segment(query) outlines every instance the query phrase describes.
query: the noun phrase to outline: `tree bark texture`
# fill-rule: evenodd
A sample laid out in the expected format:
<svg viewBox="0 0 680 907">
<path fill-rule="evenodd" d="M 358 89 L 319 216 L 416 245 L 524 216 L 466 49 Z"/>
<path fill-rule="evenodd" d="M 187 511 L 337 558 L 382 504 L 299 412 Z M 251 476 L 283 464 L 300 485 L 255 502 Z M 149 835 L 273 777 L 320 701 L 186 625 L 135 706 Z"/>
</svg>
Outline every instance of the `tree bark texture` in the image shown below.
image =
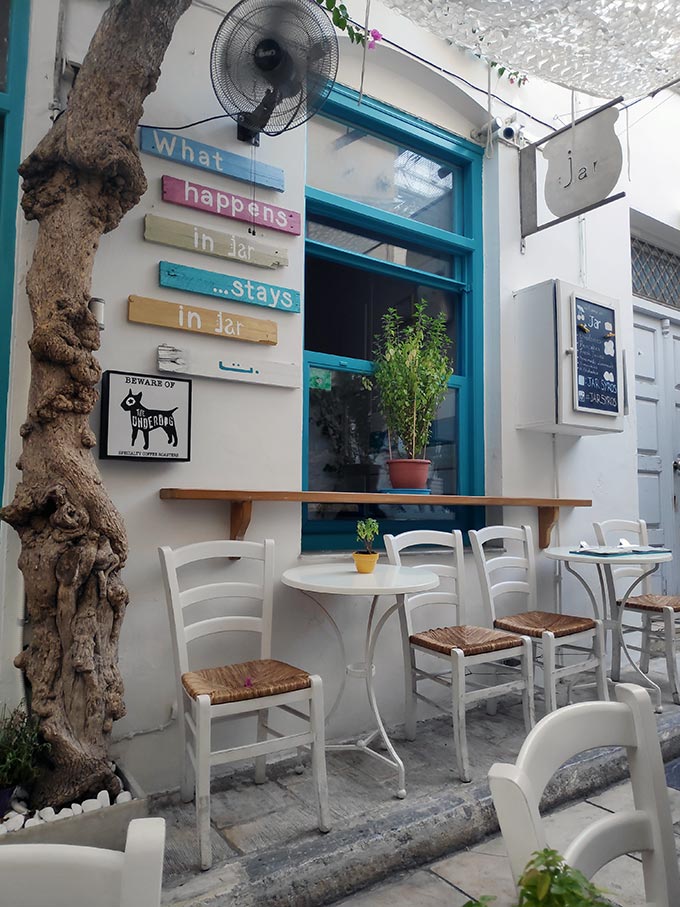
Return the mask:
<svg viewBox="0 0 680 907">
<path fill-rule="evenodd" d="M 116 795 L 121 787 L 108 762 L 107 753 L 113 722 L 124 715 L 123 685 L 118 666 L 118 640 L 129 594 L 119 576 L 128 556 L 124 522 L 106 493 L 91 449 L 96 441 L 87 419 L 96 402 L 100 368 L 93 352 L 99 348 L 99 328 L 88 308 L 93 264 L 101 235 L 114 229 L 145 192 L 147 184 L 134 140 L 145 98 L 155 90 L 162 61 L 177 22 L 192 0 L 113 0 L 100 22 L 69 97 L 67 109 L 20 167 L 23 183 L 22 205 L 26 219 L 39 221 L 37 244 L 26 282 L 33 323 L 28 415 L 21 429 L 23 447 L 18 466 L 23 472 L 12 503 L 0 511 L 0 517 L 14 527 L 21 539 L 20 568 L 24 577 L 32 641 L 14 661 L 30 682 L 32 708 L 51 747 L 51 768 L 39 781 L 34 792 L 35 805 L 61 805 L 103 788 Z"/>
</svg>

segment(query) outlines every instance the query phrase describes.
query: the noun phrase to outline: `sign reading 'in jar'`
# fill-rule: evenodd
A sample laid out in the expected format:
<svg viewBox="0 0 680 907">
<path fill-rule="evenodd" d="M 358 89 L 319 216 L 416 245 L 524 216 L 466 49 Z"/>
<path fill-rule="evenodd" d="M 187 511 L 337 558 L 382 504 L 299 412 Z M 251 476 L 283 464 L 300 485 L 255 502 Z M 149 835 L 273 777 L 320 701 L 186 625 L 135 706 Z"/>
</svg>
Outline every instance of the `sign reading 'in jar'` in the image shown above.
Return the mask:
<svg viewBox="0 0 680 907">
<path fill-rule="evenodd" d="M 177 304 L 152 298 L 129 295 L 128 320 L 134 322 L 217 336 L 227 339 L 272 345 L 277 343 L 277 325 L 272 320 L 258 319 L 218 310 L 214 310 L 187 304 Z"/>
</svg>

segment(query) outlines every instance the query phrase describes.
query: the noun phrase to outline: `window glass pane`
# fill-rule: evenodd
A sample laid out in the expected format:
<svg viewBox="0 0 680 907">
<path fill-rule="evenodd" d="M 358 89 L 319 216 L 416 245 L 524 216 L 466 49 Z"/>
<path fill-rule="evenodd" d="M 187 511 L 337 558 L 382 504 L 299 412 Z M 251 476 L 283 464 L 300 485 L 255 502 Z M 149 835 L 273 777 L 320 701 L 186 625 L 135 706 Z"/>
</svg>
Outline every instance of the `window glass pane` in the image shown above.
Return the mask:
<svg viewBox="0 0 680 907">
<path fill-rule="evenodd" d="M 460 231 L 460 225 L 456 223 L 456 196 L 459 191 L 459 172 L 457 168 L 431 159 L 416 151 L 405 149 L 356 129 L 321 117 L 316 117 L 308 123 L 308 183 L 313 187 L 337 194 L 417 221 L 447 230 Z"/>
<path fill-rule="evenodd" d="M 631 241 L 632 280 L 633 294 L 669 305 L 680 309 L 680 256 L 667 250 L 632 236 Z"/>
<path fill-rule="evenodd" d="M 308 487 L 314 491 L 369 492 L 391 489 L 386 465 L 389 455 L 384 421 L 378 407 L 376 390 L 367 388 L 363 376 L 328 367 L 312 366 L 310 370 L 309 415 L 309 462 Z M 458 487 L 457 460 L 457 391 L 450 388 L 434 420 L 426 458 L 432 461 L 428 486 L 433 494 L 456 494 Z M 447 508 L 435 507 L 424 502 L 417 505 L 378 505 L 371 509 L 377 512 L 377 518 L 394 519 L 451 519 Z M 334 521 L 351 518 L 352 505 L 309 504 L 308 519 L 315 521 Z"/>
<path fill-rule="evenodd" d="M 366 360 L 373 359 L 374 338 L 381 328 L 381 318 L 388 308 L 393 307 L 406 319 L 410 316 L 419 299 L 426 299 L 428 314 L 446 313 L 448 333 L 453 342 L 450 352 L 455 368 L 457 359 L 456 348 L 459 301 L 458 295 L 409 281 L 386 276 L 307 255 L 305 286 L 305 349 L 312 351 Z"/>
<path fill-rule="evenodd" d="M 453 277 L 453 266 L 454 256 L 435 253 L 429 250 L 395 244 L 378 235 L 339 226 L 334 222 L 311 216 L 307 218 L 306 231 L 307 238 L 354 252 L 376 259 L 390 262 L 447 278 Z"/>
<path fill-rule="evenodd" d="M 7 91 L 7 68 L 9 44 L 9 24 L 10 0 L 0 0 L 0 91 Z"/>
</svg>

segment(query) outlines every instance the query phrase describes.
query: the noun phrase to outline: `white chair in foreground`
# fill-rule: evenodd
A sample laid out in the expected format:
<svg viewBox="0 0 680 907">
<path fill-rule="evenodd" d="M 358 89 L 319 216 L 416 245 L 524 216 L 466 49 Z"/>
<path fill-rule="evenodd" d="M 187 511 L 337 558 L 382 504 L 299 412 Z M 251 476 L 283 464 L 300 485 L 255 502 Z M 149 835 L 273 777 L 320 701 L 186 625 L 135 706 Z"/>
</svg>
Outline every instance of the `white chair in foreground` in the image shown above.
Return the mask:
<svg viewBox="0 0 680 907">
<path fill-rule="evenodd" d="M 465 625 L 466 598 L 462 534 L 458 529 L 451 532 L 417 530 L 384 537 L 389 563 L 401 566 L 401 551 L 421 545 L 441 549 L 435 554 L 446 562 L 428 563 L 420 566 L 439 575 L 443 582 L 434 590 L 407 596 L 404 609 L 400 613 L 405 674 L 405 729 L 407 739 L 414 740 L 416 733 L 416 699 L 422 700 L 441 709 L 438 704 L 418 691 L 418 682 L 427 681 L 451 687 L 452 716 L 458 773 L 462 781 L 471 781 L 466 736 L 466 705 L 483 700 L 488 701 L 512 692 L 522 695 L 525 725 L 528 733 L 534 723 L 533 667 L 531 642 L 528 637 L 479 626 Z M 499 682 L 491 671 L 486 677 L 489 685 L 468 689 L 466 675 L 473 666 L 490 665 L 495 669 L 500 661 L 516 660 L 516 666 L 504 665 L 503 672 L 511 678 Z M 428 605 L 440 606 L 447 626 L 421 630 L 414 629 L 413 615 L 416 610 Z M 417 654 L 437 657 L 447 663 L 445 670 L 428 671 L 415 659 Z"/>
<path fill-rule="evenodd" d="M 312 767 L 318 806 L 318 828 L 324 832 L 330 829 L 326 769 L 323 694 L 321 678 L 285 663 L 271 659 L 274 563 L 274 542 L 268 538 L 264 543 L 223 540 L 196 543 L 175 549 L 159 548 L 176 661 L 180 733 L 186 755 L 180 794 L 186 803 L 195 796 L 201 867 L 208 870 L 212 863 L 210 832 L 210 766 L 255 759 L 255 781 L 260 784 L 266 780 L 266 755 L 311 745 Z M 233 632 L 252 633 L 260 636 L 259 660 L 190 670 L 188 643 L 207 636 Z M 178 572 L 181 568 L 206 562 L 220 560 L 230 572 L 238 569 L 233 559 L 258 562 L 258 582 L 229 580 L 188 585 L 181 591 Z M 212 721 L 255 713 L 257 717 L 257 742 L 218 750 L 211 746 Z M 204 618 L 200 613 L 202 604 L 232 599 L 240 603 L 245 599 L 261 604 L 261 616 L 226 614 Z M 306 726 L 301 732 L 284 734 L 269 726 L 269 710 L 276 708 L 304 721 Z M 306 705 L 308 711 L 300 711 L 295 705 Z"/>
<path fill-rule="evenodd" d="M 542 667 L 546 713 L 557 708 L 556 686 L 561 679 L 588 671 L 595 671 L 598 698 L 608 700 L 604 629 L 601 621 L 581 616 L 537 610 L 538 602 L 536 568 L 533 535 L 530 526 L 516 527 L 501 525 L 470 531 L 469 536 L 478 572 L 483 602 L 487 611 L 489 623 L 498 629 L 531 636 L 535 647 L 535 662 Z M 496 616 L 496 603 L 506 595 L 523 596 L 526 606 L 524 611 L 500 617 Z M 557 665 L 560 654 L 579 659 Z M 493 547 L 486 553 L 484 546 L 489 543 L 501 546 L 497 552 Z"/>
<path fill-rule="evenodd" d="M 650 578 L 646 576 L 638 587 L 641 593 L 627 597 L 624 611 L 638 613 L 641 617 L 641 626 L 623 623 L 621 627 L 622 633 L 642 633 L 642 647 L 627 644 L 627 649 L 641 652 L 640 670 L 648 674 L 652 639 L 663 641 L 665 659 L 674 702 L 680 705 L 680 683 L 676 660 L 676 640 L 677 626 L 680 621 L 680 596 L 653 594 Z M 637 545 L 646 546 L 650 544 L 645 520 L 623 520 L 613 519 L 592 524 L 599 545 L 616 545 L 622 536 Z M 621 598 L 617 593 L 617 588 L 629 587 L 649 569 L 642 565 L 616 566 L 615 559 L 608 573 L 608 582 L 614 582 L 614 588 L 609 589 L 610 600 L 620 606 Z M 612 633 L 612 658 L 611 677 L 616 681 L 620 679 L 621 639 L 617 633 Z M 612 618 L 616 619 L 618 615 L 612 613 Z M 626 581 L 619 586 L 621 579 Z"/>
<path fill-rule="evenodd" d="M 605 865 L 620 856 L 633 852 L 641 853 L 647 907 L 677 907 L 680 903 L 680 880 L 670 808 L 660 747 L 651 701 L 643 687 L 619 683 L 615 688 L 616 702 L 586 702 L 565 707 L 544 717 L 526 738 L 514 765 L 495 763 L 488 772 L 491 793 L 516 884 L 533 852 L 549 847 L 539 811 L 540 799 L 550 778 L 563 763 L 580 752 L 603 746 L 624 746 L 627 752 L 635 808 L 606 815 L 581 831 L 572 841 L 563 854 L 567 863 L 590 879 Z"/>
<path fill-rule="evenodd" d="M 158 818 L 132 820 L 128 825 L 125 853 L 93 847 L 56 844 L 6 844 L 0 847 L 0 902 L 3 907 L 113 907 L 156 907 L 160 904 L 165 834 L 165 820 Z"/>
</svg>

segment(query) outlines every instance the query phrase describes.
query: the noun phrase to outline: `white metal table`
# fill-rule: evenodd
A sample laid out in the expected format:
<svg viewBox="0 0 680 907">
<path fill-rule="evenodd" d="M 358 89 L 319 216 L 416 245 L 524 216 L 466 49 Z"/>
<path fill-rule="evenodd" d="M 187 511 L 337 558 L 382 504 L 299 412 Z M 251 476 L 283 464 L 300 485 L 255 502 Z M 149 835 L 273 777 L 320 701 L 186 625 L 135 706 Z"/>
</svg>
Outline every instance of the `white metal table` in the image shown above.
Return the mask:
<svg viewBox="0 0 680 907">
<path fill-rule="evenodd" d="M 359 750 L 393 766 L 398 772 L 397 797 L 402 798 L 406 795 L 404 765 L 389 739 L 378 709 L 373 683 L 375 669 L 373 657 L 378 636 L 386 620 L 399 608 L 403 614 L 404 595 L 429 590 L 439 586 L 439 577 L 433 572 L 419 568 L 377 564 L 372 574 L 359 574 L 353 564 L 336 564 L 330 563 L 296 567 L 286 570 L 281 578 L 284 584 L 303 591 L 320 607 L 334 629 L 346 666 L 346 670 L 339 692 L 327 716 L 331 716 L 337 707 L 344 692 L 347 676 L 365 677 L 368 700 L 376 722 L 376 729 L 355 743 L 327 745 L 326 750 Z M 367 620 L 363 663 L 348 664 L 342 634 L 336 622 L 314 593 L 351 596 L 371 596 L 372 600 Z M 396 595 L 396 603 L 388 608 L 374 626 L 377 603 L 381 595 Z M 370 748 L 370 744 L 377 737 L 381 738 L 389 755 L 385 755 Z"/>
<path fill-rule="evenodd" d="M 636 588 L 648 577 L 658 570 L 661 564 L 672 560 L 672 553 L 664 549 L 657 551 L 651 549 L 643 554 L 639 552 L 610 555 L 588 553 L 567 547 L 546 548 L 543 552 L 548 558 L 564 562 L 567 571 L 577 579 L 588 595 L 595 615 L 602 618 L 605 629 L 617 634 L 626 658 L 644 685 L 651 688 L 655 692 L 656 704 L 655 711 L 662 712 L 660 687 L 645 674 L 634 660 L 626 644 L 623 628 L 623 617 L 626 603 Z M 612 568 L 634 565 L 646 568 L 629 586 L 618 604 Z M 578 571 L 573 568 L 572 564 L 596 566 L 604 612 L 601 616 L 596 596 L 590 584 Z"/>
</svg>

